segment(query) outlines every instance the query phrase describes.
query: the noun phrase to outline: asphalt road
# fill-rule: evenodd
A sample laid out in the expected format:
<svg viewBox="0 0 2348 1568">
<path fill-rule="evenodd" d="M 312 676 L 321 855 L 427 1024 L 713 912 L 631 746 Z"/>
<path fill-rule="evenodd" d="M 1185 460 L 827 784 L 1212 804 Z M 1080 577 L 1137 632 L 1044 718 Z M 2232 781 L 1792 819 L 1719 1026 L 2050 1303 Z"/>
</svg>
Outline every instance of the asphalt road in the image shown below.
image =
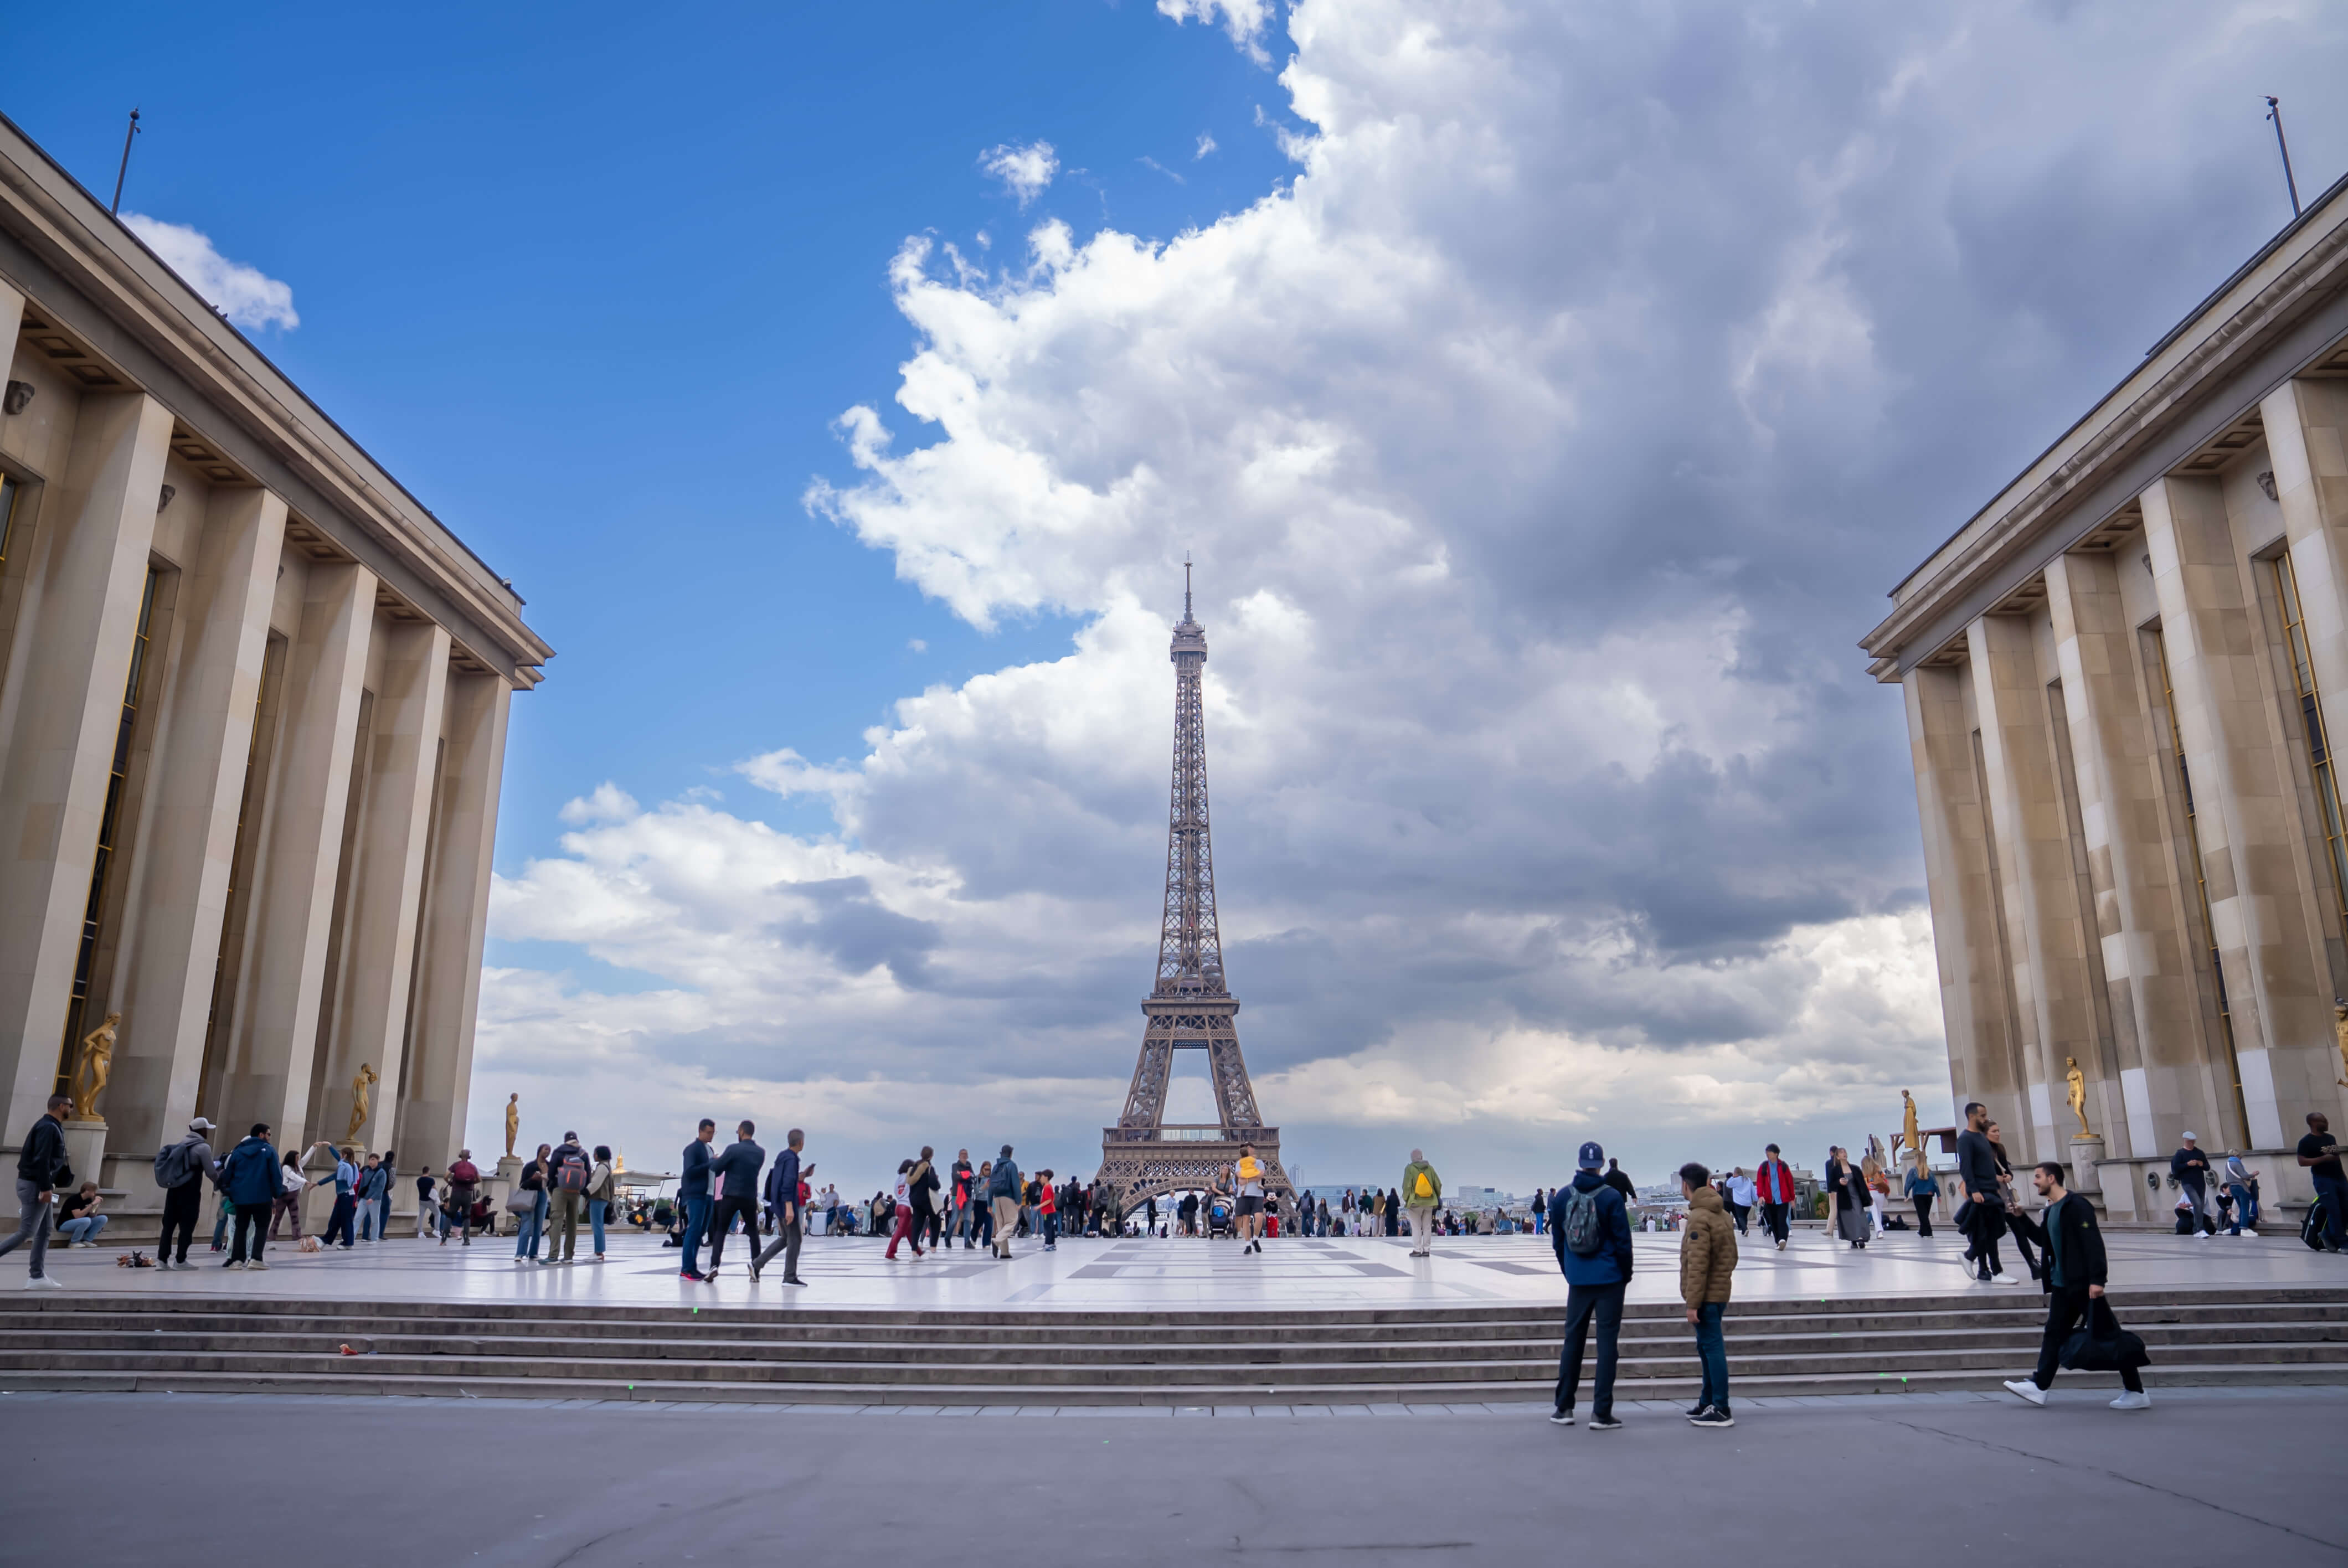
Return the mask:
<svg viewBox="0 0 2348 1568">
<path fill-rule="evenodd" d="M 527 1402 L 143 1395 L 0 1397 L 0 1563 L 83 1568 L 182 1559 L 314 1562 L 346 1568 L 465 1564 L 581 1568 L 674 1563 L 1154 1564 L 1256 1559 L 1279 1563 L 1684 1564 L 1716 1560 L 1751 1568 L 1914 1559 L 1929 1563 L 2191 1564 L 2348 1563 L 2348 1490 L 2337 1479 L 2348 1390 L 2189 1391 L 2136 1416 L 2106 1410 L 2109 1390 L 2060 1390 L 2047 1409 L 1881 1399 L 1742 1411 L 1733 1432 L 1695 1432 L 1674 1416 L 1632 1410 L 1619 1433 L 1551 1429 L 1535 1406 L 1518 1415 L 1152 1417 L 814 1413 L 751 1407 L 694 1410 Z"/>
</svg>

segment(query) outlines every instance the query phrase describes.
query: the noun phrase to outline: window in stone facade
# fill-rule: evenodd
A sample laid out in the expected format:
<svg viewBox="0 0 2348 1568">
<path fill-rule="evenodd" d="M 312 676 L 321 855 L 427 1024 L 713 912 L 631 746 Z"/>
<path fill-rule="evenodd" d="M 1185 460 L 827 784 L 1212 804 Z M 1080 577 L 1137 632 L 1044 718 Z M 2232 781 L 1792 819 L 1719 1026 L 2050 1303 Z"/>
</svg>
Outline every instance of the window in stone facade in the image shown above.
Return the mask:
<svg viewBox="0 0 2348 1568">
<path fill-rule="evenodd" d="M 2348 927 L 2348 832 L 2344 832 L 2335 767 L 2323 719 L 2319 691 L 2312 664 L 2294 568 L 2288 549 L 2275 556 L 2271 562 L 2309 755 L 2314 790 L 2323 822 L 2333 888 L 2344 925 Z"/>
</svg>

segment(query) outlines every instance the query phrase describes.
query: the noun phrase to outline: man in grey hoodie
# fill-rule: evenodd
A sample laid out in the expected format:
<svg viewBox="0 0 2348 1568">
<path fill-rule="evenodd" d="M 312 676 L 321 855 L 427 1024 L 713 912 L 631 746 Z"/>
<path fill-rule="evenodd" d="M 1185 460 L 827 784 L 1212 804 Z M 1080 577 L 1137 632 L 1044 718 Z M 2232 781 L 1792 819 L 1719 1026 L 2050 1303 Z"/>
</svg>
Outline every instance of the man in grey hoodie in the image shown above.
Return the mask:
<svg viewBox="0 0 2348 1568">
<path fill-rule="evenodd" d="M 156 1167 L 159 1179 L 176 1178 L 165 1190 L 160 1237 L 157 1252 L 157 1266 L 166 1269 L 188 1269 L 187 1254 L 200 1214 L 204 1183 L 219 1178 L 221 1166 L 207 1140 L 215 1124 L 200 1116 L 190 1122 L 186 1137 L 157 1157 Z M 175 1228 L 178 1240 L 175 1253 L 173 1243 Z"/>
</svg>

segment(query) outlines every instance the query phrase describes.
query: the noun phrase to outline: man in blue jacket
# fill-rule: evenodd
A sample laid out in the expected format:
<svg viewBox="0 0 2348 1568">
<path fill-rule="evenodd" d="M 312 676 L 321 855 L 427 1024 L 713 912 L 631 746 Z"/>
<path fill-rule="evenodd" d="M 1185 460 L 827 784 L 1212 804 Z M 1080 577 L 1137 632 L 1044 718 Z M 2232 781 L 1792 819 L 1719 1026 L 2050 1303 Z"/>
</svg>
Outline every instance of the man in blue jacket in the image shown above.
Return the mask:
<svg viewBox="0 0 2348 1568">
<path fill-rule="evenodd" d="M 1606 1184 L 1600 1173 L 1606 1160 L 1601 1144 L 1591 1141 L 1581 1145 L 1575 1181 L 1551 1198 L 1550 1235 L 1569 1285 L 1569 1301 L 1552 1423 L 1574 1425 L 1576 1393 L 1589 1333 L 1594 1317 L 1598 1339 L 1591 1430 L 1614 1430 L 1622 1425 L 1612 1414 L 1620 1328 L 1627 1285 L 1633 1265 L 1627 1205 L 1622 1193 Z"/>
<path fill-rule="evenodd" d="M 778 1156 L 766 1182 L 766 1198 L 775 1224 L 774 1240 L 753 1258 L 749 1274 L 754 1284 L 759 1280 L 763 1269 L 778 1250 L 784 1253 L 784 1285 L 803 1286 L 804 1283 L 797 1275 L 800 1241 L 805 1229 L 799 1202 L 804 1131 L 794 1127 L 788 1132 L 786 1150 Z"/>
<path fill-rule="evenodd" d="M 737 1141 L 710 1163 L 709 1175 L 719 1183 L 710 1224 L 710 1251 L 707 1273 L 712 1278 L 718 1273 L 725 1239 L 736 1216 L 741 1216 L 752 1257 L 755 1262 L 761 1241 L 758 1212 L 759 1192 L 758 1176 L 766 1163 L 765 1150 L 754 1141 L 755 1124 L 747 1119 L 737 1125 Z"/>
<path fill-rule="evenodd" d="M 221 1163 L 219 1181 L 222 1192 L 235 1208 L 232 1245 L 225 1268 L 267 1270 L 263 1255 L 267 1226 L 280 1186 L 280 1160 L 270 1142 L 271 1128 L 265 1123 L 256 1123 Z M 251 1233 L 250 1262 L 247 1252 L 247 1232 Z"/>
<path fill-rule="evenodd" d="M 699 1122 L 695 1139 L 685 1147 L 679 1186 L 679 1199 L 685 1211 L 682 1277 L 698 1282 L 705 1277 L 699 1268 L 699 1249 L 708 1218 L 710 1204 L 709 1172 L 713 1162 L 710 1148 L 716 1131 L 715 1121 L 705 1118 Z"/>
<path fill-rule="evenodd" d="M 1004 1144 L 991 1173 L 988 1194 L 993 1213 L 994 1253 L 999 1261 L 1012 1258 L 1012 1241 L 1018 1221 L 1018 1214 L 1023 1188 L 1021 1173 L 1014 1162 L 1012 1145 Z"/>
</svg>

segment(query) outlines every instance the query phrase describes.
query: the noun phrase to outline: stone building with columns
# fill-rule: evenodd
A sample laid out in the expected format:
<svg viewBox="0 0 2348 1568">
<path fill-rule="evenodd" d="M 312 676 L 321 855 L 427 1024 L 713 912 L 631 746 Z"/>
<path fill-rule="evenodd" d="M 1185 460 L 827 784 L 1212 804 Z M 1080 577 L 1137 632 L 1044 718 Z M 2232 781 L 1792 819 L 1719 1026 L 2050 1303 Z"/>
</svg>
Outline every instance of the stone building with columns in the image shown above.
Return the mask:
<svg viewBox="0 0 2348 1568">
<path fill-rule="evenodd" d="M 285 1147 L 348 1135 L 362 1065 L 376 1077 L 355 1143 L 443 1167 L 463 1136 L 494 832 L 510 694 L 535 686 L 551 651 L 522 620 L 522 600 L 263 355 L 11 124 L 0 119 L 0 312 L 12 346 L 0 415 L 0 1143 L 12 1151 L 76 1068 L 79 1040 L 118 1013 L 106 1089 L 67 1137 L 77 1171 L 120 1192 L 118 1214 L 160 1208 L 149 1162 L 200 1112 L 234 1136 L 265 1120 Z"/>
<path fill-rule="evenodd" d="M 2164 337 L 2124 380 L 1892 591 L 1892 612 L 1862 641 L 1878 680 L 1902 687 L 1920 809 L 1953 1093 L 1989 1105 L 2014 1160 L 2075 1159 L 2114 1217 L 2168 1223 L 2175 1201 L 2168 1163 L 2188 1130 L 2209 1151 L 2250 1151 L 2268 1202 L 2304 1203 L 2312 1189 L 2291 1153 L 2311 1111 L 2348 1130 L 2348 1088 L 2333 999 L 2348 995 L 2348 815 L 2333 735 L 2348 742 L 2348 180 L 2320 199 Z M 2084 1076 L 2086 1141 L 2066 1102 L 2072 1060 Z"/>
</svg>

